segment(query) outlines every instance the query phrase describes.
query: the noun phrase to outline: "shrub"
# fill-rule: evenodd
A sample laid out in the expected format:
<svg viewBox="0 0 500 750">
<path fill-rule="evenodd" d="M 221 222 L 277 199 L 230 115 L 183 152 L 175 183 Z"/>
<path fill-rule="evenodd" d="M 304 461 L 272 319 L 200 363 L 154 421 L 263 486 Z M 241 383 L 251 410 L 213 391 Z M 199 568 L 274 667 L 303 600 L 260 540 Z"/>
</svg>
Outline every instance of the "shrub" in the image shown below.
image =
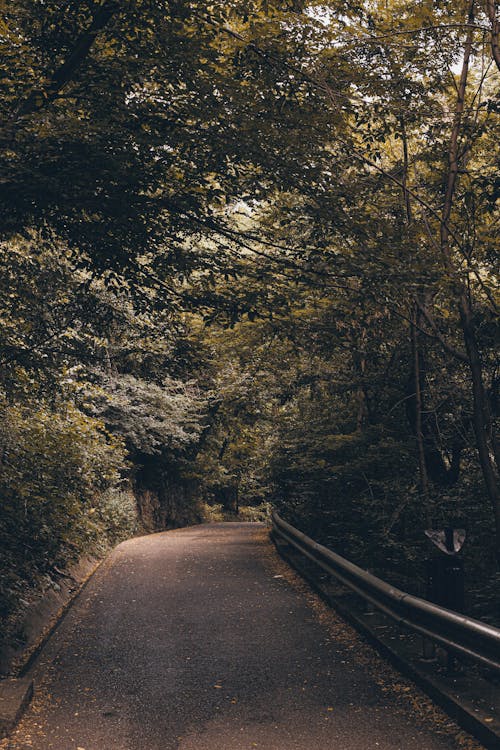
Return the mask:
<svg viewBox="0 0 500 750">
<path fill-rule="evenodd" d="M 9 611 L 23 586 L 36 580 L 38 576 L 77 557 L 97 535 L 97 528 L 109 530 L 110 539 L 114 540 L 120 527 L 131 527 L 132 514 L 129 501 L 118 510 L 125 496 L 109 494 L 120 481 L 125 462 L 122 442 L 105 432 L 100 422 L 83 414 L 73 406 L 67 404 L 59 412 L 42 403 L 34 406 L 4 404 L 0 407 L 0 615 Z"/>
</svg>

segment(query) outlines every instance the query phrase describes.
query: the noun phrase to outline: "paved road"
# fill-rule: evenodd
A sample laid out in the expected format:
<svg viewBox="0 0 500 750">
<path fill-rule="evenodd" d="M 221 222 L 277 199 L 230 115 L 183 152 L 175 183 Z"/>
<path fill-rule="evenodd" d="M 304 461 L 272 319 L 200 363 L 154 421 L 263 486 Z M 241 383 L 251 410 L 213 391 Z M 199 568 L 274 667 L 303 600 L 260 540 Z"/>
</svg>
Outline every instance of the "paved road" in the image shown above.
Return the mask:
<svg viewBox="0 0 500 750">
<path fill-rule="evenodd" d="M 335 642 L 304 596 L 269 564 L 272 553 L 261 527 L 250 524 L 213 524 L 134 539 L 119 546 L 90 582 L 43 651 L 34 669 L 38 695 L 7 747 L 12 750 L 154 750 L 278 750 L 450 750 L 458 747 L 450 735 L 440 736 L 432 726 L 420 727 L 418 718 L 399 706 L 395 693 L 385 690 L 345 644 Z"/>
</svg>

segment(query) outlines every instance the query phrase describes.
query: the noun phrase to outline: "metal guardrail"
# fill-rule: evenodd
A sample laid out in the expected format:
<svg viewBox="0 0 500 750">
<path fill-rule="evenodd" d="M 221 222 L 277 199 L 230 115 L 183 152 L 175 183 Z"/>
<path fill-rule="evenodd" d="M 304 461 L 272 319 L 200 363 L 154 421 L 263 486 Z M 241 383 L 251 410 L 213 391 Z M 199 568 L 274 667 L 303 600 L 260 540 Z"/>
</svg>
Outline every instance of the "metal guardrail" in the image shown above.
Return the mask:
<svg viewBox="0 0 500 750">
<path fill-rule="evenodd" d="M 272 517 L 274 535 L 283 539 L 368 602 L 402 625 L 437 643 L 451 653 L 467 657 L 500 673 L 500 630 L 494 627 L 456 612 L 444 608 L 398 589 L 311 539 L 282 519 L 278 514 L 274 513 Z"/>
</svg>

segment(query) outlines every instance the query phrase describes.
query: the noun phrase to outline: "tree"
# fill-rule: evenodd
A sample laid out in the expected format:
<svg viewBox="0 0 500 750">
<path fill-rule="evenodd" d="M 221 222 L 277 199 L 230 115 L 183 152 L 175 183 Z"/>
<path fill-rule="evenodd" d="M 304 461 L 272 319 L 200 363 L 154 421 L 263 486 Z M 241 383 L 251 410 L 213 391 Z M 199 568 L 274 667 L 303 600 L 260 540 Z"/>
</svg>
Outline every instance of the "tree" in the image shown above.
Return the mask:
<svg viewBox="0 0 500 750">
<path fill-rule="evenodd" d="M 364 522 L 393 555 L 397 533 L 415 542 L 421 526 L 444 518 L 453 503 L 466 516 L 472 496 L 478 523 L 484 526 L 486 497 L 497 519 L 497 554 L 500 543 L 496 426 L 498 399 L 496 256 L 498 216 L 498 23 L 496 2 L 403 2 L 213 3 L 140 0 L 65 3 L 18 0 L 3 6 L 0 153 L 2 159 L 0 236 L 5 260 L 0 283 L 2 383 L 6 405 L 32 400 L 35 390 L 54 412 L 76 403 L 126 440 L 129 457 L 163 484 L 194 477 L 208 498 L 227 487 L 253 502 L 271 493 L 313 529 L 328 517 L 346 548 L 354 549 Z M 476 483 L 478 467 L 485 480 L 486 496 Z M 368 559 L 378 545 L 364 547 Z"/>
</svg>

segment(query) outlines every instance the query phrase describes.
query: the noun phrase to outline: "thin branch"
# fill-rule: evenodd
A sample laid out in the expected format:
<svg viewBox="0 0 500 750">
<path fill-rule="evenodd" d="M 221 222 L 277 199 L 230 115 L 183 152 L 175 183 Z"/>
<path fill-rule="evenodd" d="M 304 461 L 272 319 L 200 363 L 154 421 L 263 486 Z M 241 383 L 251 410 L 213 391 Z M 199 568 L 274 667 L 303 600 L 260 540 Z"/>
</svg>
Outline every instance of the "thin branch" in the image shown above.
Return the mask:
<svg viewBox="0 0 500 750">
<path fill-rule="evenodd" d="M 439 331 L 435 322 L 430 315 L 425 305 L 423 305 L 419 300 L 415 300 L 419 310 L 431 328 L 432 328 L 433 334 L 429 334 L 425 329 L 419 328 L 427 337 L 437 339 L 439 342 L 448 353 L 454 357 L 467 364 L 469 363 L 468 357 L 462 352 L 454 348 L 445 340 L 440 331 Z"/>
<path fill-rule="evenodd" d="M 309 83 L 326 94 L 332 104 L 338 96 L 327 83 L 322 83 L 312 76 L 282 60 L 277 59 L 258 47 L 255 43 L 247 41 L 244 36 L 226 26 L 218 28 L 232 37 L 247 44 L 248 48 L 253 50 L 257 54 L 271 64 L 278 63 L 287 69 L 292 70 L 302 76 L 303 80 Z M 391 173 L 360 152 L 353 143 L 341 138 L 337 132 L 334 136 L 338 142 L 347 148 L 351 156 L 363 164 L 372 168 L 402 189 L 403 185 L 401 181 Z M 450 238 L 454 240 L 459 250 L 463 253 L 464 249 L 458 237 L 453 231 L 447 219 L 443 219 L 442 215 L 412 189 L 407 187 L 406 192 L 418 203 L 425 208 L 439 221 L 441 226 L 445 226 Z M 457 24 L 457 27 L 463 27 L 467 28 L 475 24 Z"/>
<path fill-rule="evenodd" d="M 474 29 L 482 31 L 487 33 L 491 30 L 487 27 L 474 23 L 452 23 L 450 24 L 444 24 L 419 27 L 414 29 L 400 30 L 392 30 L 383 35 L 377 36 L 368 35 L 368 41 L 375 42 L 375 43 L 381 40 L 389 39 L 395 36 L 419 34 L 420 33 L 432 31 L 439 31 L 447 29 L 456 29 L 460 30 L 465 29 Z"/>
</svg>

